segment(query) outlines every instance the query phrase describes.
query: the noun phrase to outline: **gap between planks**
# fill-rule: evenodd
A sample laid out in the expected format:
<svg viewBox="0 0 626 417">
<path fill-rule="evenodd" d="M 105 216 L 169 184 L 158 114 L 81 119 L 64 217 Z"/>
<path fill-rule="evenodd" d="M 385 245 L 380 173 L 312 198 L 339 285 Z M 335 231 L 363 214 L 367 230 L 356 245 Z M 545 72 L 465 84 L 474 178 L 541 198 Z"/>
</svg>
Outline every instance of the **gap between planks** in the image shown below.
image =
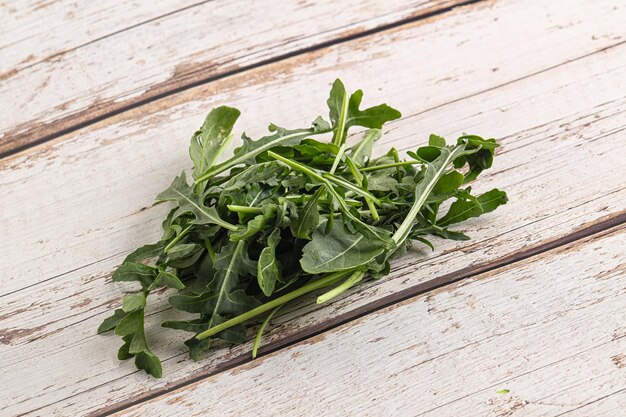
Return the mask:
<svg viewBox="0 0 626 417">
<path fill-rule="evenodd" d="M 396 129 L 398 128 L 393 128 Z M 368 91 L 369 91 L 369 90 L 368 89 Z"/>
<path fill-rule="evenodd" d="M 242 66 L 207 75 L 200 71 L 192 71 L 182 75 L 176 74 L 166 81 L 152 86 L 143 94 L 124 101 L 111 100 L 103 104 L 99 103 L 95 104 L 68 116 L 64 116 L 47 124 L 35 124 L 31 129 L 15 134 L 8 133 L 0 143 L 0 159 L 20 152 L 114 116 L 158 100 L 204 84 L 210 83 L 265 66 L 280 62 L 301 55 L 317 51 L 357 39 L 449 13 L 453 9 L 492 0 L 460 0 L 451 4 L 447 2 L 438 7 L 432 7 L 412 16 L 371 28 L 352 33 L 343 34 L 335 38 L 317 43 Z M 173 14 L 198 6 L 207 2 L 201 2 L 119 31 L 87 43 L 83 46 L 105 39 L 114 35 Z"/>
<path fill-rule="evenodd" d="M 292 346 L 342 326 L 352 321 L 358 320 L 396 304 L 408 301 L 426 294 L 467 280 L 475 276 L 486 273 L 493 273 L 513 267 L 533 257 L 539 257 L 554 250 L 561 249 L 566 250 L 574 244 L 579 244 L 606 236 L 623 229 L 626 222 L 626 210 L 618 215 L 581 228 L 571 234 L 520 252 L 480 265 L 468 267 L 456 272 L 438 277 L 434 279 L 411 287 L 363 306 L 352 311 L 335 317 L 328 321 L 291 335 L 261 348 L 257 357 L 261 362 L 264 356 L 286 349 Z M 112 407 L 99 410 L 88 415 L 91 417 L 112 415 L 134 406 L 144 403 L 219 374 L 254 361 L 249 354 L 244 354 L 230 360 L 211 372 L 197 375 L 182 383 L 174 384 L 162 390 L 151 393 L 143 397 L 118 404 Z"/>
</svg>

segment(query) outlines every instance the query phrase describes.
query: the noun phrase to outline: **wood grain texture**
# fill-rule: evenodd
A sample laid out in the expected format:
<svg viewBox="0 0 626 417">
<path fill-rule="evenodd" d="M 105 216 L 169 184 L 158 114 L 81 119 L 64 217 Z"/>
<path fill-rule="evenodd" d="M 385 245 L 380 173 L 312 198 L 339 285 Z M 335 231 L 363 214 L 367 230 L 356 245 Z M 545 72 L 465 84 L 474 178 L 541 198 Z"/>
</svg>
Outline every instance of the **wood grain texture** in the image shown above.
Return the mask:
<svg viewBox="0 0 626 417">
<path fill-rule="evenodd" d="M 339 2 L 273 1 L 235 2 L 226 0 L 203 1 L 191 8 L 182 3 L 178 12 L 166 14 L 118 33 L 112 32 L 107 36 L 54 55 L 54 59 L 47 59 L 23 68 L 13 67 L 6 70 L 0 88 L 0 101 L 11 104 L 0 109 L 0 155 L 11 152 L 78 126 L 182 88 L 263 62 L 396 22 L 443 10 L 468 0 L 429 0 L 384 2 L 352 0 Z M 105 18 L 94 12 L 94 17 L 65 22 L 59 12 L 46 15 L 43 21 L 63 25 L 56 36 L 66 39 L 87 28 L 97 31 L 100 23 L 107 21 L 108 14 L 123 17 L 127 8 L 137 15 L 158 14 L 148 10 L 173 9 L 174 5 L 169 1 L 155 8 L 149 3 L 134 7 L 116 1 Z M 32 44 L 45 35 L 38 29 L 32 37 Z M 67 13 L 90 15 L 90 10 L 71 10 Z M 30 42 L 17 49 L 31 51 Z M 29 20 L 30 24 L 40 25 L 41 21 Z M 10 36 L 20 36 L 17 30 Z"/>
<path fill-rule="evenodd" d="M 618 416 L 626 407 L 626 370 L 619 359 L 626 354 L 626 258 L 624 254 L 626 227 L 534 257 L 511 268 L 477 276 L 473 280 L 398 304 L 251 363 L 206 379 L 119 413 L 125 416 L 157 415 L 165 411 L 172 416 L 218 415 L 223 416 L 325 415 L 392 416 L 526 416 L 597 415 Z M 509 394 L 497 394 L 502 389 L 510 390 Z"/>
<path fill-rule="evenodd" d="M 417 251 L 396 263 L 392 274 L 383 281 L 371 283 L 328 306 L 296 304 L 277 318 L 267 340 L 272 347 L 326 326 L 337 317 L 347 317 L 385 297 L 441 275 L 489 263 L 554 240 L 583 227 L 621 214 L 626 206 L 625 159 L 615 150 L 622 144 L 626 106 L 624 70 L 626 47 L 616 40 L 605 44 L 591 38 L 574 46 L 557 30 L 547 31 L 531 45 L 522 34 L 547 24 L 531 17 L 546 11 L 541 3 L 496 3 L 492 8 L 460 10 L 445 19 L 413 25 L 285 61 L 186 92 L 100 123 L 88 132 L 79 132 L 0 162 L 0 227 L 7 237 L 0 242 L 12 279 L 2 279 L 0 313 L 0 368 L 4 389 L 0 395 L 2 412 L 10 415 L 30 411 L 37 415 L 80 415 L 133 401 L 248 359 L 249 345 L 218 351 L 199 364 L 188 361 L 180 342 L 187 336 L 158 328 L 164 297 L 155 300 L 148 326 L 150 341 L 159 341 L 155 351 L 165 359 L 165 378 L 155 382 L 114 357 L 118 339 L 93 335 L 99 321 L 117 305 L 124 286 L 105 285 L 111 271 L 132 248 L 158 237 L 163 207 L 144 208 L 156 193 L 169 184 L 172 174 L 189 165 L 186 149 L 189 127 L 198 125 L 208 107 L 222 102 L 243 108 L 242 126 L 264 126 L 269 119 L 290 126 L 309 122 L 301 116 L 322 112 L 329 82 L 336 75 L 366 91 L 366 105 L 385 99 L 404 111 L 404 118 L 391 126 L 378 150 L 392 144 L 402 149 L 415 148 L 432 129 L 448 137 L 465 131 L 498 136 L 503 142 L 494 168 L 478 185 L 482 190 L 497 186 L 510 192 L 511 202 L 493 215 L 468 223 L 466 230 L 475 240 L 461 243 L 443 242 L 434 253 Z M 570 11 L 555 7 L 549 20 L 569 28 Z M 518 54 L 528 54 L 527 67 L 519 67 Z M 514 49 L 502 37 L 519 41 Z M 448 46 L 454 53 L 436 54 Z M 393 74 L 385 70 L 390 67 L 403 69 Z M 47 379 L 28 377 L 45 373 Z M 518 19 L 529 26 L 511 24 Z M 481 32 L 489 21 L 495 24 Z M 261 129 L 247 131 L 256 136 Z"/>
<path fill-rule="evenodd" d="M 496 129 L 502 125 L 508 132 L 495 168 L 479 186 L 486 188 L 496 186 L 506 189 L 512 197 L 511 202 L 496 214 L 469 224 L 468 231 L 475 239 L 467 243 L 444 242 L 435 253 L 415 253 L 395 263 L 392 275 L 383 281 L 369 285 L 320 310 L 314 305 L 295 305 L 277 319 L 267 341 L 276 344 L 329 321 L 410 286 L 465 267 L 491 261 L 574 231 L 581 225 L 614 215 L 625 207 L 624 181 L 618 174 L 626 169 L 623 159 L 613 150 L 621 144 L 625 103 L 611 95 L 591 94 L 603 89 L 616 95 L 620 91 L 608 89 L 617 67 L 622 69 L 626 48 L 620 48 L 601 62 L 582 60 L 508 86 L 427 113 L 424 117 L 455 132 L 467 125 Z M 96 245 L 109 245 L 112 254 L 99 261 L 4 297 L 0 312 L 3 343 L 0 365 L 3 375 L 18 375 L 23 382 L 4 391 L 7 412 L 43 407 L 41 414 L 76 415 L 165 388 L 200 374 L 206 374 L 248 355 L 249 345 L 220 351 L 198 364 L 187 361 L 181 343 L 185 335 L 160 329 L 156 325 L 164 317 L 161 312 L 150 316 L 150 339 L 159 343 L 155 350 L 165 359 L 166 378 L 157 382 L 135 372 L 130 364 L 118 362 L 113 354 L 119 342 L 115 337 L 100 337 L 93 334 L 98 322 L 119 303 L 120 290 L 127 287 L 104 284 L 113 268 L 125 255 L 124 244 L 134 246 L 148 234 L 157 232 L 160 208 L 150 208 L 112 221 L 100 231 L 89 231 L 93 224 L 85 220 L 86 237 L 93 233 L 94 237 L 58 256 L 59 261 Z M 397 124 L 386 139 L 406 148 L 409 129 L 420 127 L 414 116 Z M 116 170 L 102 165 L 109 155 L 124 155 L 123 151 L 108 149 L 103 156 L 82 161 L 86 166 L 97 166 L 110 173 Z M 169 177 L 168 169 L 146 173 L 147 178 Z M 47 380 L 29 380 L 25 377 L 35 372 L 46 372 Z M 97 215 L 84 203 L 79 203 L 87 217 Z M 465 109 L 478 107 L 482 112 L 468 117 Z M 164 307 L 163 299 L 155 300 L 153 313 Z M 567 115 L 560 104 L 572 102 L 571 114 Z M 121 188 L 107 191 L 107 195 L 121 195 Z M 142 171 L 154 156 L 147 155 Z M 561 86 L 547 80 L 563 79 Z M 512 110 L 501 112 L 509 104 Z M 514 95 L 518 103 L 510 103 Z"/>
<path fill-rule="evenodd" d="M 138 1 L 72 2 L 59 0 L 13 0 L 0 3 L 0 18 L 3 30 L 0 34 L 0 82 L 8 79 L 26 68 L 38 65 L 49 65 L 51 61 L 58 60 L 63 54 L 133 27 L 202 2 L 201 0 L 161 0 L 148 4 Z"/>
</svg>

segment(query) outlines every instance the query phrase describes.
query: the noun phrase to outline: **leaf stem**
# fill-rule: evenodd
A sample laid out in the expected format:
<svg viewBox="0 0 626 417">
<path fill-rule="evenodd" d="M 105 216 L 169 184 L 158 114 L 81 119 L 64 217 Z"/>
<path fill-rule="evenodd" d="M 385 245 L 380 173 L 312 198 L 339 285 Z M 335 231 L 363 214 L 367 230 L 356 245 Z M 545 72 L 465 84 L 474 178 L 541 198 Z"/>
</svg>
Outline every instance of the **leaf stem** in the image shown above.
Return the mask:
<svg viewBox="0 0 626 417">
<path fill-rule="evenodd" d="M 361 188 L 365 189 L 363 186 L 363 175 L 359 170 L 356 164 L 350 157 L 346 157 L 346 163 L 354 178 L 357 183 Z M 365 198 L 367 205 L 370 210 L 370 213 L 375 221 L 378 221 L 380 218 L 375 206 L 373 202 L 369 198 Z"/>
<path fill-rule="evenodd" d="M 323 294 L 317 298 L 317 304 L 321 304 L 330 300 L 336 297 L 349 289 L 355 285 L 362 280 L 365 274 L 365 271 L 355 271 L 351 276 L 338 286 L 327 292 Z"/>
<path fill-rule="evenodd" d="M 233 326 L 240 324 L 256 316 L 266 312 L 284 304 L 296 298 L 315 290 L 335 283 L 344 278 L 353 271 L 341 271 L 332 273 L 325 276 L 282 296 L 268 302 L 247 312 L 208 329 L 195 336 L 197 340 L 203 340 Z"/>
<path fill-rule="evenodd" d="M 269 150 L 267 155 L 279 161 L 293 169 L 299 171 L 303 172 L 311 177 L 316 179 L 323 183 L 329 183 L 326 179 L 311 169 L 301 164 L 270 151 Z"/>
<path fill-rule="evenodd" d="M 258 349 L 261 341 L 262 335 L 266 327 L 273 316 L 278 310 L 282 308 L 284 304 L 278 306 L 271 311 L 264 320 L 258 329 L 252 349 L 252 358 L 254 359 L 256 358 Z"/>
<path fill-rule="evenodd" d="M 346 146 L 345 142 L 339 149 L 336 156 L 330 171 L 329 171 L 332 175 L 335 172 L 345 152 Z"/>
<path fill-rule="evenodd" d="M 195 181 L 195 185 L 207 180 L 235 166 L 245 162 L 245 161 L 258 155 L 259 154 L 288 140 L 300 137 L 304 138 L 308 136 L 328 133 L 325 131 L 315 131 L 312 129 L 302 129 L 279 137 L 266 143 L 241 155 L 234 157 L 218 165 L 213 166 L 200 175 Z"/>
<path fill-rule="evenodd" d="M 360 169 L 361 172 L 368 172 L 397 167 L 413 165 L 419 164 L 423 164 L 423 162 L 419 161 L 415 160 L 417 161 L 404 161 L 393 163 L 378 165 L 371 166 L 363 168 Z"/>
<path fill-rule="evenodd" d="M 190 229 L 191 229 L 192 225 L 189 225 L 184 229 L 164 248 L 163 252 L 166 253 L 176 244 L 185 236 Z"/>
<path fill-rule="evenodd" d="M 436 168 L 431 164 L 428 165 L 425 182 L 424 186 L 418 185 L 419 191 L 419 195 L 417 195 L 412 207 L 407 215 L 392 237 L 393 240 L 398 244 L 407 238 L 414 221 L 425 202 L 438 181 L 444 173 L 449 164 L 460 154 L 465 151 L 465 145 L 460 145 L 451 150 L 447 150 L 447 154 L 440 166 Z M 432 169 L 437 169 L 433 173 Z M 418 191 L 416 188 L 416 195 Z"/>
<path fill-rule="evenodd" d="M 345 131 L 345 127 L 347 118 L 348 108 L 348 97 L 347 92 L 344 91 L 344 93 L 342 101 L 341 110 L 337 123 L 336 129 L 333 136 L 332 143 L 338 146 L 343 145 L 345 138 L 344 139 Z"/>
<path fill-rule="evenodd" d="M 260 207 L 253 207 L 237 205 L 227 205 L 227 208 L 232 212 L 242 213 L 257 214 L 262 214 L 264 210 Z"/>
</svg>

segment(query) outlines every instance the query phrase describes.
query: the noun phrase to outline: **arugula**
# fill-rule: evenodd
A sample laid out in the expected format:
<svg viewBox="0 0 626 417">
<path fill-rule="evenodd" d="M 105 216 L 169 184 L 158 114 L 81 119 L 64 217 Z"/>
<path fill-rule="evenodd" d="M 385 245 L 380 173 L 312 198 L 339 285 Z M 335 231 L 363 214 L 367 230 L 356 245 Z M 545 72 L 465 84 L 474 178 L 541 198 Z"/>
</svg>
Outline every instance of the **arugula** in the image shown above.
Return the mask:
<svg viewBox="0 0 626 417">
<path fill-rule="evenodd" d="M 457 240 L 470 239 L 450 226 L 492 211 L 508 201 L 505 192 L 495 189 L 476 195 L 468 184 L 492 165 L 497 141 L 466 134 L 449 145 L 444 138 L 431 134 L 428 144 L 407 153 L 409 159 L 403 160 L 393 148 L 380 157 L 371 157 L 375 144 L 382 136 L 384 124 L 401 117 L 400 113 L 385 103 L 361 110 L 362 90 L 349 94 L 340 80 L 334 81 L 328 100 L 329 122 L 318 116 L 309 128 L 286 129 L 270 123 L 269 134 L 254 141 L 243 133 L 242 143 L 226 161 L 218 162 L 233 137 L 233 128 L 241 112 L 225 105 L 212 110 L 192 137 L 189 152 L 193 165 L 193 184 L 188 184 L 185 171 L 175 178 L 171 185 L 157 196 L 156 203 L 169 202 L 175 204 L 162 223 L 163 235 L 159 241 L 134 250 L 113 274 L 113 281 L 136 282 L 140 290 L 124 295 L 120 307 L 101 323 L 98 332 L 114 331 L 124 341 L 117 355 L 121 359 L 135 358 L 135 366 L 158 378 L 162 373 L 161 360 L 148 348 L 144 312 L 151 293 L 161 287 L 177 292 L 168 299 L 170 306 L 194 316 L 187 320 L 166 320 L 161 326 L 195 334 L 185 342 L 193 359 L 198 360 L 216 338 L 231 344 L 246 341 L 246 325 L 254 324 L 265 315 L 252 347 L 255 356 L 263 333 L 273 315 L 285 304 L 318 289 L 328 288 L 316 301 L 321 304 L 339 296 L 368 277 L 379 279 L 390 273 L 392 259 L 406 254 L 407 246 L 415 242 L 434 248 L 428 236 Z M 347 146 L 349 129 L 363 127 L 361 138 Z"/>
</svg>

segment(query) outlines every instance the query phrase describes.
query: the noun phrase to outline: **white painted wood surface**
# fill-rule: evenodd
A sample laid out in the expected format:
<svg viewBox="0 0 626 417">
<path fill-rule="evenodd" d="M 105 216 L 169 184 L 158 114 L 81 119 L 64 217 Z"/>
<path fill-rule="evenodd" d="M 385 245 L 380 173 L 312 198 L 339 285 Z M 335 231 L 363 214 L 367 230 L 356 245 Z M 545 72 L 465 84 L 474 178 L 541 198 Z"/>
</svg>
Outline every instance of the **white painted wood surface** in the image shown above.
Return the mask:
<svg viewBox="0 0 626 417">
<path fill-rule="evenodd" d="M 2 24 L 2 32 L 0 36 L 0 80 L 8 79 L 25 68 L 58 59 L 62 54 L 129 28 L 201 2 L 201 0 L 159 0 L 151 3 L 149 8 L 145 2 L 137 1 L 109 0 L 105 2 L 95 1 L 78 2 L 58 0 L 12 0 L 0 3 L 0 20 Z"/>
<path fill-rule="evenodd" d="M 196 6 L 184 8 L 186 1 L 175 7 L 169 0 L 155 9 L 152 1 L 130 5 L 116 0 L 104 19 L 98 20 L 99 15 L 56 29 L 57 36 L 72 40 L 75 31 L 80 33 L 109 20 L 111 14 L 123 19 L 126 8 L 137 16 L 158 15 L 116 34 L 113 28 L 105 38 L 92 40 L 47 60 L 19 69 L 7 69 L 0 85 L 0 102 L 12 104 L 0 107 L 0 152 L 8 150 L 11 142 L 28 142 L 138 101 L 164 93 L 204 79 L 313 46 L 460 3 L 462 0 L 406 0 L 390 2 L 353 0 L 339 2 L 327 0 L 320 2 L 298 1 L 241 1 L 219 0 L 198 2 Z M 13 50 L 28 50 L 43 34 L 37 31 L 24 46 L 7 51 L 9 62 Z M 48 18 L 58 23 L 62 7 Z M 41 25 L 41 20 L 32 20 L 29 25 Z M 171 13 L 153 13 L 161 8 Z M 135 21 L 131 15 L 127 23 Z"/>
<path fill-rule="evenodd" d="M 472 279 L 390 307 L 243 366 L 238 367 L 127 410 L 118 414 L 138 417 L 166 412 L 171 416 L 276 416 L 315 416 L 319 415 L 472 417 L 477 416 L 620 416 L 626 408 L 626 261 L 624 254 L 626 227 L 619 230 L 531 258 L 518 265 Z M 607 402 L 593 414 L 587 407 L 606 396 Z M 509 389 L 509 394 L 496 394 L 503 389 Z"/>
<path fill-rule="evenodd" d="M 576 18 L 585 10 L 565 10 L 538 2 L 499 2 L 455 11 L 444 18 L 408 25 L 202 86 L 112 118 L 19 155 L 0 161 L 0 219 L 2 264 L 11 276 L 0 281 L 0 385 L 9 387 L 0 393 L 1 414 L 11 415 L 34 410 L 35 415 L 80 415 L 134 399 L 209 371 L 249 350 L 249 345 L 220 351 L 201 363 L 188 362 L 180 343 L 187 335 L 150 327 L 151 340 L 160 342 L 155 351 L 164 358 L 165 378 L 157 382 L 114 358 L 118 339 L 93 335 L 98 323 L 119 301 L 122 287 L 104 283 L 112 270 L 134 247 L 158 237 L 163 207 L 146 208 L 156 193 L 169 184 L 172 174 L 189 165 L 186 149 L 189 135 L 211 105 L 232 104 L 244 111 L 239 127 L 256 136 L 269 120 L 292 127 L 323 111 L 328 84 L 338 75 L 351 86 L 364 88 L 366 104 L 385 100 L 404 111 L 404 118 L 391 126 L 379 150 L 390 144 L 406 149 L 421 144 L 431 130 L 451 137 L 464 131 L 501 137 L 503 145 L 493 170 L 477 185 L 485 189 L 497 186 L 508 191 L 512 202 L 494 214 L 466 225 L 474 240 L 467 243 L 444 242 L 435 253 L 419 253 L 399 261 L 389 279 L 365 287 L 326 307 L 296 305 L 277 318 L 267 340 L 275 342 L 417 283 L 476 264 L 488 263 L 555 239 L 623 211 L 626 206 L 626 160 L 618 150 L 623 143 L 626 79 L 626 48 L 612 31 L 610 21 L 605 28 L 585 26 Z M 435 54 L 447 47 L 455 53 Z M 156 313 L 149 322 L 155 324 L 160 317 Z M 324 86 L 311 92 L 310 85 Z M 524 34 L 537 33 L 529 40 Z"/>
</svg>

